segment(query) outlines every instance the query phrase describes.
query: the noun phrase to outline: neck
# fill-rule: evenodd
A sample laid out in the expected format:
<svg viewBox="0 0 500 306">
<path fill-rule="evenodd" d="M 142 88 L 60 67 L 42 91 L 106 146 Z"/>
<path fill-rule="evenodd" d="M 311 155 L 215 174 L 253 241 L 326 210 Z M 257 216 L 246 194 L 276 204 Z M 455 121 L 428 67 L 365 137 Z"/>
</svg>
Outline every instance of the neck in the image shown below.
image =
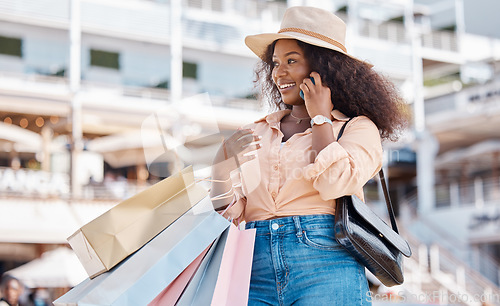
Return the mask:
<svg viewBox="0 0 500 306">
<path fill-rule="evenodd" d="M 306 105 L 295 105 L 292 107 L 291 114 L 294 116 L 300 118 L 308 118 L 309 116 L 309 115 L 305 106 Z"/>
</svg>

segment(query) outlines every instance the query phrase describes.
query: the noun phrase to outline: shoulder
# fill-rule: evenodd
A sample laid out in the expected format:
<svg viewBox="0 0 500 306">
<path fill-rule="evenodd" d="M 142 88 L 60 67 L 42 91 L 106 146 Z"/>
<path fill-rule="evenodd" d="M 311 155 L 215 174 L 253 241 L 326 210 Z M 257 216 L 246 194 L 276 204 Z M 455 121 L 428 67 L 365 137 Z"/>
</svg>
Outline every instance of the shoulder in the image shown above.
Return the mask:
<svg viewBox="0 0 500 306">
<path fill-rule="evenodd" d="M 377 130 L 378 132 L 378 128 L 372 120 L 365 116 L 359 116 L 352 118 L 352 119 L 349 124 L 349 125 L 367 128 Z"/>
<path fill-rule="evenodd" d="M 373 121 L 366 116 L 363 115 L 350 118 L 337 110 L 333 110 L 332 113 L 333 118 L 335 119 L 334 124 L 339 130 L 343 128 L 345 132 L 349 131 L 358 130 L 368 130 L 379 133 L 379 129 L 378 128 Z"/>
<path fill-rule="evenodd" d="M 339 125 L 344 126 L 347 122 L 346 129 L 349 128 L 356 126 L 359 127 L 364 127 L 378 130 L 377 126 L 375 125 L 373 121 L 366 116 L 363 115 L 350 118 L 338 110 L 334 109 L 331 114 L 333 118 L 337 121 Z"/>
<path fill-rule="evenodd" d="M 379 129 L 376 125 L 372 120 L 365 116 L 357 116 L 348 121 L 347 125 L 345 126 L 344 133 L 347 137 L 357 137 L 360 141 L 365 140 L 376 140 L 377 142 L 381 142 L 380 133 Z"/>
</svg>

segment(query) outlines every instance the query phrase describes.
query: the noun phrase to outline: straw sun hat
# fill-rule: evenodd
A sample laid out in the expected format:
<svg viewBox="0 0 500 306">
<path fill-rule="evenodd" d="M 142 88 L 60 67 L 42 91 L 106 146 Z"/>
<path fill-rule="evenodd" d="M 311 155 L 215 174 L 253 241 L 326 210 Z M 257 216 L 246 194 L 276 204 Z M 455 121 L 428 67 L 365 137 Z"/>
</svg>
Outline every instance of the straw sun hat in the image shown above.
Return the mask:
<svg viewBox="0 0 500 306">
<path fill-rule="evenodd" d="M 263 56 L 268 46 L 277 39 L 295 39 L 313 45 L 333 50 L 347 55 L 359 61 L 348 53 L 345 47 L 346 25 L 339 17 L 328 11 L 314 7 L 296 6 L 287 9 L 284 14 L 280 29 L 277 33 L 267 33 L 247 36 L 244 43 L 259 57 L 264 60 Z"/>
</svg>

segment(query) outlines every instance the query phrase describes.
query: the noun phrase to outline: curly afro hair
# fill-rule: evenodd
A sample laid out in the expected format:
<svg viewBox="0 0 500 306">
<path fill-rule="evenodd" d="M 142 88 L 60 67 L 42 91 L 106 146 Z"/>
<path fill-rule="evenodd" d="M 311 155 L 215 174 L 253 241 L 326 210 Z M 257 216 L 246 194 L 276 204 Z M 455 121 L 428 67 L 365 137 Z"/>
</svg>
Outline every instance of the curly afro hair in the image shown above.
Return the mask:
<svg viewBox="0 0 500 306">
<path fill-rule="evenodd" d="M 393 83 L 372 69 L 368 64 L 350 57 L 339 52 L 297 41 L 298 45 L 302 49 L 311 69 L 320 74 L 322 83 L 331 89 L 331 99 L 335 108 L 347 116 L 352 117 L 364 115 L 373 121 L 378 128 L 382 139 L 397 140 L 399 133 L 408 126 L 411 117 L 409 108 L 398 92 Z M 267 99 L 273 110 L 291 108 L 283 102 L 279 91 L 272 79 L 273 64 L 272 57 L 276 41 L 269 45 L 264 56 L 264 60 L 259 63 L 255 69 L 256 85 L 260 85 L 261 95 Z"/>
</svg>

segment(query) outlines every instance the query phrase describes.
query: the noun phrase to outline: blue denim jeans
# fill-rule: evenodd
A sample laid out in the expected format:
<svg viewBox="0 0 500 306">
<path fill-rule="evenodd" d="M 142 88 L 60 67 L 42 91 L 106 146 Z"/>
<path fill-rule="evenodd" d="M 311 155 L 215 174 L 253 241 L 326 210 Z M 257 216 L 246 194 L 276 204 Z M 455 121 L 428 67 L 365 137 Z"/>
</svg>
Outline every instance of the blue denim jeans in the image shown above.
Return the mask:
<svg viewBox="0 0 500 306">
<path fill-rule="evenodd" d="M 371 305 L 368 293 L 368 285 L 364 269 L 343 247 L 336 242 L 334 235 L 334 215 L 307 215 L 281 218 L 270 220 L 248 222 L 245 228 L 257 228 L 248 305 Z"/>
</svg>

